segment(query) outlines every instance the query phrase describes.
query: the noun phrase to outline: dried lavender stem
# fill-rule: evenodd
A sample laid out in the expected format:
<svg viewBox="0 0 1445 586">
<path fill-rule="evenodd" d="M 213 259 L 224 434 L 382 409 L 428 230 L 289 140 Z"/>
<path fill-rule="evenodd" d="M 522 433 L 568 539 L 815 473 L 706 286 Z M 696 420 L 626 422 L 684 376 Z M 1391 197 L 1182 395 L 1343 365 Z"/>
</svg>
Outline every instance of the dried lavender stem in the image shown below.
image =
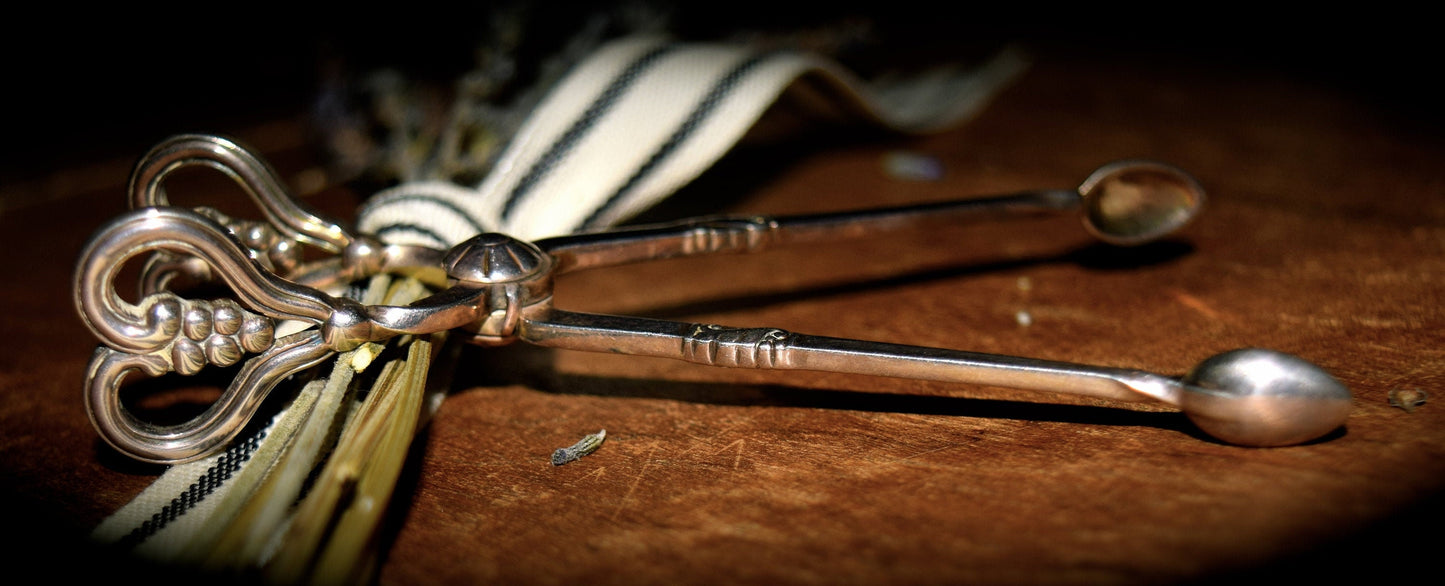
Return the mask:
<svg viewBox="0 0 1445 586">
<path fill-rule="evenodd" d="M 603 442 L 606 436 L 606 432 L 604 428 L 597 433 L 587 435 L 571 447 L 557 449 L 553 454 L 551 459 L 553 466 L 560 466 L 576 460 L 597 450 Z"/>
</svg>

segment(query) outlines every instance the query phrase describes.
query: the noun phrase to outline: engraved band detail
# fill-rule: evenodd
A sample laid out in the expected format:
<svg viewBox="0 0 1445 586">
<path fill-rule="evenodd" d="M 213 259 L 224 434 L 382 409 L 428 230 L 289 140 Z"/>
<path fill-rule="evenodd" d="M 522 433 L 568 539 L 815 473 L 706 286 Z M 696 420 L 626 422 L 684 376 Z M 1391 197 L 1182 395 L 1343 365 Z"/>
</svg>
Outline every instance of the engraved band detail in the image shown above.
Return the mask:
<svg viewBox="0 0 1445 586">
<path fill-rule="evenodd" d="M 773 328 L 732 328 L 710 324 L 692 324 L 682 341 L 680 356 L 685 361 L 714 366 L 765 369 L 787 367 L 788 351 L 793 334 L 784 330 Z"/>
</svg>

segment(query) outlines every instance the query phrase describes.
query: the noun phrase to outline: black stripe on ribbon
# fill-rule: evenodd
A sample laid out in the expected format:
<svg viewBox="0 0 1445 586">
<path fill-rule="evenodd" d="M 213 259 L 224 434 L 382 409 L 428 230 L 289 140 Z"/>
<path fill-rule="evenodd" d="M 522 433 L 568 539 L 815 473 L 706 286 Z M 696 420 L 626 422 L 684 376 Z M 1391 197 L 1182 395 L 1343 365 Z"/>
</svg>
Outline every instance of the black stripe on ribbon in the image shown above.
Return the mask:
<svg viewBox="0 0 1445 586">
<path fill-rule="evenodd" d="M 747 59 L 719 78 L 689 114 L 681 126 L 676 129 L 668 139 L 655 150 L 645 163 L 641 166 L 610 196 L 578 226 L 577 230 L 603 227 L 598 224 L 604 215 L 622 203 L 623 198 L 679 148 L 706 120 L 737 86 L 740 80 L 763 62 L 778 53 L 767 53 Z"/>
<path fill-rule="evenodd" d="M 262 430 L 224 452 L 214 465 L 209 468 L 190 485 L 186 491 L 177 496 L 119 541 L 116 546 L 128 549 L 138 545 L 186 513 L 222 487 L 253 455 L 266 435 L 266 430 Z"/>
<path fill-rule="evenodd" d="M 400 224 L 392 224 L 379 228 L 374 235 L 379 238 L 389 234 L 400 232 L 407 232 L 420 235 L 437 243 L 439 248 L 443 249 L 447 249 L 452 246 L 447 239 L 435 231 L 427 227 L 415 224 L 404 223 Z"/>
<path fill-rule="evenodd" d="M 449 211 L 464 221 L 471 229 L 473 233 L 481 233 L 490 231 L 483 227 L 482 223 L 465 210 L 451 202 L 439 197 L 422 194 L 404 194 L 391 197 L 386 197 L 382 199 L 374 199 L 363 206 L 359 212 L 358 217 L 365 217 L 380 208 L 395 204 L 420 202 L 437 206 Z M 442 240 L 443 248 L 451 245 Z M 382 227 L 376 231 L 379 233 L 388 227 Z"/>
<path fill-rule="evenodd" d="M 665 54 L 675 49 L 672 44 L 652 49 L 635 60 L 619 73 L 572 124 L 527 171 L 509 193 L 499 216 L 503 221 L 507 220 L 519 202 L 561 161 L 592 128 L 619 100 L 641 74 L 651 67 Z"/>
</svg>

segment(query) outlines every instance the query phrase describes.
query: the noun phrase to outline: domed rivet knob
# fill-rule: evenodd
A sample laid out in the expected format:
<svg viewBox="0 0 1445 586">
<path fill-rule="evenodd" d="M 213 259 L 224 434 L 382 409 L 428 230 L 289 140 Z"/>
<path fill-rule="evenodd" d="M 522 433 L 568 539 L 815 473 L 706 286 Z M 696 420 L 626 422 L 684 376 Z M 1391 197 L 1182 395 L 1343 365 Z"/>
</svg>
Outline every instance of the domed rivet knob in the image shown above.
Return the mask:
<svg viewBox="0 0 1445 586">
<path fill-rule="evenodd" d="M 449 277 L 458 281 L 482 284 L 495 284 L 522 281 L 537 275 L 546 273 L 551 263 L 550 257 L 534 245 L 502 234 L 489 233 L 476 236 L 454 247 L 447 255 L 444 262 Z"/>
</svg>

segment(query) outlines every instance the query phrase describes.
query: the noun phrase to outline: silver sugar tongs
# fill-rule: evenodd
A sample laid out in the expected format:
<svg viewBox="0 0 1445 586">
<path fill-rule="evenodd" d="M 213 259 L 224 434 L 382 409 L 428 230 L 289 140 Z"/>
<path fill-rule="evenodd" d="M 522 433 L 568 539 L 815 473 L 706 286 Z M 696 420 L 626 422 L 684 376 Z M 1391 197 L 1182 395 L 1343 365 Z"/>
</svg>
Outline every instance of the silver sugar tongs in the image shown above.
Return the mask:
<svg viewBox="0 0 1445 586">
<path fill-rule="evenodd" d="M 132 210 L 101 228 L 86 245 L 75 275 L 75 301 L 83 319 L 105 345 L 98 348 L 87 374 L 88 411 L 100 435 L 114 447 L 142 461 L 171 463 L 195 460 L 217 451 L 238 434 L 276 383 L 339 352 L 401 335 L 463 330 L 471 343 L 494 346 L 520 340 L 547 347 L 674 358 L 713 366 L 813 370 L 967 383 L 1076 394 L 1122 401 L 1157 401 L 1180 408 L 1201 430 L 1225 442 L 1250 446 L 1282 446 L 1312 441 L 1340 427 L 1351 409 L 1351 391 L 1318 367 L 1289 354 L 1254 348 L 1229 351 L 1204 360 L 1181 378 L 1133 370 L 943 349 L 797 334 L 770 328 L 741 328 L 573 312 L 552 307 L 552 277 L 565 272 L 677 257 L 761 250 L 771 246 L 868 236 L 978 219 L 1081 212 L 1088 231 L 1106 242 L 1127 245 L 1152 241 L 1177 229 L 1194 217 L 1205 196 L 1197 182 L 1179 169 L 1153 162 L 1125 161 L 1099 168 L 1076 190 L 1053 190 L 878 210 L 785 217 L 721 217 L 544 239 L 530 243 L 499 234 L 480 234 L 447 251 L 383 243 L 373 237 L 353 235 L 293 201 L 265 163 L 233 141 L 212 135 L 179 135 L 160 144 L 137 164 L 130 187 Z M 195 419 L 172 427 L 139 421 L 122 407 L 118 391 L 128 372 L 193 374 L 208 364 L 230 366 L 253 352 L 217 402 Z M 159 185 L 171 171 L 194 164 L 213 166 L 237 180 L 267 214 L 268 223 L 234 221 L 212 210 L 170 207 Z M 384 272 L 409 273 L 445 290 L 408 306 L 368 306 L 323 292 L 323 288 Z M 226 281 L 236 299 L 189 300 L 164 289 L 179 274 Z M 130 304 L 115 293 L 114 281 L 127 259 L 154 251 L 143 272 L 141 303 Z M 332 258 L 303 265 L 295 262 L 298 242 L 336 253 Z M 280 320 L 300 320 L 314 326 L 278 337 Z"/>
</svg>

